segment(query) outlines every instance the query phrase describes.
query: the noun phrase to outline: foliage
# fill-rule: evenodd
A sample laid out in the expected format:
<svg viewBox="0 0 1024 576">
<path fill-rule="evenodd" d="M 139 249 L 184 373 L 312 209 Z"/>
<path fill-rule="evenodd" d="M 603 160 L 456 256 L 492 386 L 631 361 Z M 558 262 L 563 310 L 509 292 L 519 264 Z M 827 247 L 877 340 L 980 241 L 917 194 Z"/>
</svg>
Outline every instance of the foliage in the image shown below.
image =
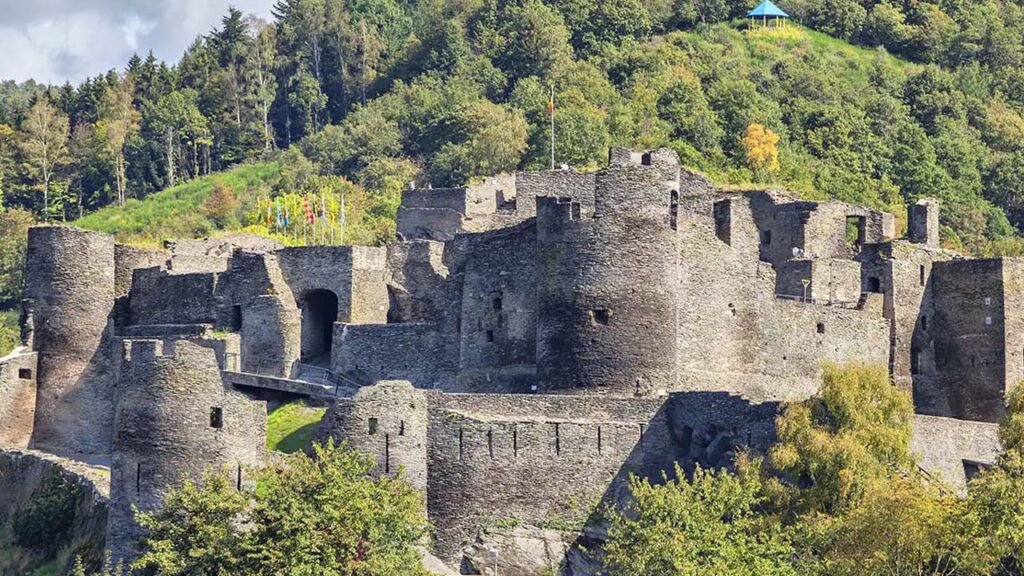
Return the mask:
<svg viewBox="0 0 1024 576">
<path fill-rule="evenodd" d="M 777 421 L 778 442 L 770 451 L 770 464 L 800 488 L 794 496 L 794 508 L 802 512 L 841 513 L 855 506 L 871 482 L 911 469 L 913 462 L 909 448 L 912 405 L 908 394 L 892 386 L 884 366 L 851 364 L 842 366 L 830 365 L 825 367 L 820 394 L 809 400 L 789 405 Z"/>
<path fill-rule="evenodd" d="M 161 511 L 138 515 L 148 534 L 143 541 L 143 554 L 133 567 L 165 576 L 204 575 L 244 573 L 253 575 L 314 574 L 329 576 L 376 576 L 425 574 L 415 547 L 426 534 L 422 495 L 400 478 L 371 479 L 368 474 L 375 465 L 373 459 L 332 443 L 314 447 L 315 458 L 300 452 L 285 457 L 278 466 L 257 470 L 255 492 L 237 492 L 226 474 L 214 471 L 207 474 L 201 486 L 188 482 L 169 494 Z"/>
<path fill-rule="evenodd" d="M 780 169 L 777 145 L 780 137 L 770 130 L 759 124 L 752 124 L 747 127 L 746 133 L 742 140 L 748 168 L 756 174 L 773 174 Z"/>
<path fill-rule="evenodd" d="M 24 279 L 25 256 L 27 248 L 27 229 L 36 222 L 31 213 L 20 209 L 13 208 L 0 212 L 0 308 L 12 308 L 20 303 L 21 295 Z"/>
<path fill-rule="evenodd" d="M 776 527 L 765 528 L 757 522 L 755 510 L 761 497 L 760 471 L 756 463 L 742 469 L 738 476 L 724 471 L 718 473 L 697 468 L 691 480 L 687 480 L 680 468 L 675 469 L 675 479 L 664 478 L 664 484 L 654 485 L 647 480 L 633 477 L 630 482 L 632 498 L 624 510 L 613 514 L 606 551 L 606 563 L 614 573 L 623 576 L 688 575 L 713 574 L 725 576 L 754 574 L 769 575 L 796 575 L 789 561 L 794 551 Z"/>
<path fill-rule="evenodd" d="M 84 488 L 68 479 L 58 471 L 48 469 L 32 495 L 28 504 L 14 512 L 11 525 L 14 542 L 21 546 L 39 550 L 49 553 L 55 553 L 64 544 L 64 540 L 76 521 L 78 505 L 84 496 Z"/>
</svg>

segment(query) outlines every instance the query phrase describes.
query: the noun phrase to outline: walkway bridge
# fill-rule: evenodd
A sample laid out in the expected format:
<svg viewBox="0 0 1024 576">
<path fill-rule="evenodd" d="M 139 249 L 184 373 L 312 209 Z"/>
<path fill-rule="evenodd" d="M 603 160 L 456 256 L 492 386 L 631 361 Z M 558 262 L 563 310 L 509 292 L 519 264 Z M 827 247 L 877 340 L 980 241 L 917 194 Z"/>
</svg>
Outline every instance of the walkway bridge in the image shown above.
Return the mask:
<svg viewBox="0 0 1024 576">
<path fill-rule="evenodd" d="M 349 396 L 364 384 L 315 364 L 277 359 L 247 357 L 244 364 L 238 353 L 227 353 L 225 357 L 225 365 L 222 373 L 225 380 L 233 385 L 241 387 L 277 391 L 307 397 L 324 399 Z"/>
</svg>

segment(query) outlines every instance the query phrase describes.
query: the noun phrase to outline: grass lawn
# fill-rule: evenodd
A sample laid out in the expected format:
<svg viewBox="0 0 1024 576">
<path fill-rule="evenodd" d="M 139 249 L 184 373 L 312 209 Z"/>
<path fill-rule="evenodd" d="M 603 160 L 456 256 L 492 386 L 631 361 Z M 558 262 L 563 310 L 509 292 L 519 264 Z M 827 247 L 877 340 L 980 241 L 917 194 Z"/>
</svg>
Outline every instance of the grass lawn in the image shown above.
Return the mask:
<svg viewBox="0 0 1024 576">
<path fill-rule="evenodd" d="M 268 415 L 267 442 L 269 449 L 286 453 L 291 453 L 303 450 L 310 446 L 312 436 L 314 431 L 326 412 L 326 408 L 316 408 L 305 406 L 302 402 L 296 401 L 281 406 Z"/>
</svg>

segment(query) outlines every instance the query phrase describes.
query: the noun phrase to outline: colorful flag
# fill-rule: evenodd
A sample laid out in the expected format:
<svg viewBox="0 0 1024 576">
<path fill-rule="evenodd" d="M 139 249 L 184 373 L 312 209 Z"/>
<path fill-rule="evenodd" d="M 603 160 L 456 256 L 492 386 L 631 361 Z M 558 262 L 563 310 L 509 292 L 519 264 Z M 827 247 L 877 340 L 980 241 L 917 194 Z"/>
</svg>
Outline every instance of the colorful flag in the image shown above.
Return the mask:
<svg viewBox="0 0 1024 576">
<path fill-rule="evenodd" d="M 547 109 L 549 117 L 553 117 L 555 109 L 554 102 L 554 94 L 552 90 L 549 100 Z"/>
<path fill-rule="evenodd" d="M 303 206 L 305 219 L 306 223 L 310 224 L 314 224 L 314 216 L 310 206 L 309 200 L 307 196 L 304 196 L 302 199 Z"/>
</svg>

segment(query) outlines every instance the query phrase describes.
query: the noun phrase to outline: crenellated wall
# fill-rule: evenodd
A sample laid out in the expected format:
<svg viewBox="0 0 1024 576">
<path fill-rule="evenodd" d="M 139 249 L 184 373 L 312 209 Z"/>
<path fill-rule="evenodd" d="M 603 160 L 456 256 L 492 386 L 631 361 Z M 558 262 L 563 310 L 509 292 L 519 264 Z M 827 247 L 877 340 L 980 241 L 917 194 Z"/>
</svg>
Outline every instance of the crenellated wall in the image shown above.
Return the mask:
<svg viewBox="0 0 1024 576">
<path fill-rule="evenodd" d="M 199 479 L 207 468 L 224 468 L 240 486 L 246 482 L 246 467 L 263 464 L 266 439 L 266 403 L 252 400 L 224 383 L 220 374 L 226 352 L 237 350 L 237 340 L 167 339 L 163 340 L 119 340 L 118 391 L 111 476 L 110 520 L 107 541 L 114 560 L 135 558 L 134 546 L 142 532 L 134 520 L 133 507 L 143 511 L 152 510 L 158 506 L 169 489 L 179 485 L 183 478 Z"/>
</svg>

